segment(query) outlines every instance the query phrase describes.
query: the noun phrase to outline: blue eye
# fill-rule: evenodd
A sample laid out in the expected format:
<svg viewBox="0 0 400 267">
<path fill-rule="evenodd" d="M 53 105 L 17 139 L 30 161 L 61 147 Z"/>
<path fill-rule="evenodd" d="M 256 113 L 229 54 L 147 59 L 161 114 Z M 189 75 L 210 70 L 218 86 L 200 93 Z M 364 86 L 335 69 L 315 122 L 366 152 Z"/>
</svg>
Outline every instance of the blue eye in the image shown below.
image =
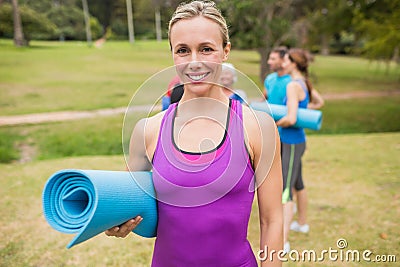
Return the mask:
<svg viewBox="0 0 400 267">
<path fill-rule="evenodd" d="M 188 53 L 188 49 L 186 48 L 182 48 L 184 47 L 180 48 L 176 51 L 176 54 L 181 54 L 179 55 L 186 54 Z"/>
<path fill-rule="evenodd" d="M 212 48 L 208 47 L 203 47 L 205 48 L 202 48 L 201 52 L 206 53 L 210 53 L 214 51 Z"/>
</svg>

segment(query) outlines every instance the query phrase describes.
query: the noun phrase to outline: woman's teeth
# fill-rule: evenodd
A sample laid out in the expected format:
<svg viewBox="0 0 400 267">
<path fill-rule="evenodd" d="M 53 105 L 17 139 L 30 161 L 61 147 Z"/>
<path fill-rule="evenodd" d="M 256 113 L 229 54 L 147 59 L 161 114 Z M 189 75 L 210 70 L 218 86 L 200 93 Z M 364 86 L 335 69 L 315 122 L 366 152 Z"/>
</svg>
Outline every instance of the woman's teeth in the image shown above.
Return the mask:
<svg viewBox="0 0 400 267">
<path fill-rule="evenodd" d="M 207 74 L 202 74 L 200 75 L 188 75 L 189 78 L 195 81 L 198 81 L 204 78 Z"/>
</svg>

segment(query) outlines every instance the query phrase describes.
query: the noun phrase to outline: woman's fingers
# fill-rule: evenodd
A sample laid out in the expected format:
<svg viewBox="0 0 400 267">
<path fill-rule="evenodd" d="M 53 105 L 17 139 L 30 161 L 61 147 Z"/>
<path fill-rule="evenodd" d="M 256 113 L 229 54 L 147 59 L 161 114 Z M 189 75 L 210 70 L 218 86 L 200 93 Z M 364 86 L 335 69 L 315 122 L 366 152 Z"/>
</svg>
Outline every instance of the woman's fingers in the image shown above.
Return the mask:
<svg viewBox="0 0 400 267">
<path fill-rule="evenodd" d="M 141 216 L 138 216 L 133 219 L 130 220 L 119 226 L 116 226 L 105 231 L 105 234 L 109 236 L 121 237 L 123 238 L 127 236 L 143 219 Z"/>
<path fill-rule="evenodd" d="M 132 219 L 127 222 L 121 225 L 119 230 L 118 231 L 118 237 L 125 237 L 132 231 L 135 226 L 135 221 L 136 220 Z"/>
<path fill-rule="evenodd" d="M 134 218 L 134 226 L 131 231 L 144 219 L 140 216 L 138 216 Z"/>
</svg>

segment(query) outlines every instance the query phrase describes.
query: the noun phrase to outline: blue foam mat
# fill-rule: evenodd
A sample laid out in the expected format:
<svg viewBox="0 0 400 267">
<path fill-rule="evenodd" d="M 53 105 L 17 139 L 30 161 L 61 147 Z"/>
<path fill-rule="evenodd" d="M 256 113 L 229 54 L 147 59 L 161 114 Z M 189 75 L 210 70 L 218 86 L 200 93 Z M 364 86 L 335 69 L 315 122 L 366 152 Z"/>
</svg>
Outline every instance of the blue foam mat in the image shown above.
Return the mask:
<svg viewBox="0 0 400 267">
<path fill-rule="evenodd" d="M 320 130 L 322 123 L 322 112 L 318 110 L 299 108 L 298 110 L 296 123 L 292 126 L 295 127 L 306 128 L 314 130 Z M 287 107 L 284 105 L 269 104 L 268 102 L 265 101 L 261 102 L 254 102 L 250 104 L 250 107 L 256 110 L 262 111 L 267 113 L 272 116 L 275 121 L 277 121 L 283 117 L 287 114 Z"/>
<path fill-rule="evenodd" d="M 68 169 L 56 172 L 49 178 L 44 188 L 42 198 L 44 215 L 48 223 L 56 230 L 65 233 L 78 233 L 66 247 L 69 248 L 87 240 L 96 235 L 114 226 L 119 225 L 139 215 L 144 219 L 134 230 L 135 234 L 145 237 L 155 237 L 158 219 L 157 206 L 151 172 L 138 172 L 91 170 L 84 170 Z"/>
</svg>

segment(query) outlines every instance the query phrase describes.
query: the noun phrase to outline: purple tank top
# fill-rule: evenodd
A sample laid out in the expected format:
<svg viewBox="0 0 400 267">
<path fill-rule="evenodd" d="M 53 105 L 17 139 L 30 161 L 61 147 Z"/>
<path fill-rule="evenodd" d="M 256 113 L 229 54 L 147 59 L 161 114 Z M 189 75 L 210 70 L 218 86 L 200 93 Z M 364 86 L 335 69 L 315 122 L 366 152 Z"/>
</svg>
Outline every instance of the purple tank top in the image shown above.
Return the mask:
<svg viewBox="0 0 400 267">
<path fill-rule="evenodd" d="M 202 153 L 195 153 L 180 151 L 173 139 L 173 129 L 177 108 L 176 104 L 170 106 L 162 121 L 158 141 L 153 159 L 153 178 L 158 200 L 158 209 L 159 219 L 152 263 L 152 267 L 193 267 L 197 266 L 218 267 L 249 267 L 258 266 L 247 237 L 247 230 L 254 194 L 254 173 L 244 141 L 244 132 L 242 120 L 242 107 L 238 100 L 230 100 L 230 106 L 227 116 L 227 123 L 224 137 L 220 144 L 213 150 Z"/>
</svg>

